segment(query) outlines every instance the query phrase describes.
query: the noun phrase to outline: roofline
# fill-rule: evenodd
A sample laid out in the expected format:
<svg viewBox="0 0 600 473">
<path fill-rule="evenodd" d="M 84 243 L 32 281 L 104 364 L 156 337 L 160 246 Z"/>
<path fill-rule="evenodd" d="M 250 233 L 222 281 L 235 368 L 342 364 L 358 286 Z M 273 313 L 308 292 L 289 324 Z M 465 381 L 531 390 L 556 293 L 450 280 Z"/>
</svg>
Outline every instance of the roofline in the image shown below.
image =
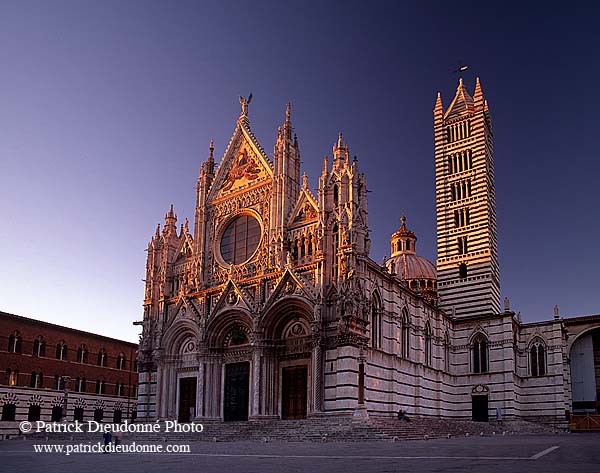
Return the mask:
<svg viewBox="0 0 600 473">
<path fill-rule="evenodd" d="M 5 317 L 12 318 L 26 322 L 44 326 L 68 331 L 73 333 L 82 334 L 86 336 L 121 343 L 137 349 L 139 345 L 135 343 L 107 336 L 72 328 L 28 317 L 18 315 L 2 311 L 0 311 L 0 317 Z"/>
<path fill-rule="evenodd" d="M 574 325 L 583 322 L 600 322 L 600 314 L 595 314 L 597 315 L 589 315 L 572 317 L 563 319 L 565 325 Z"/>
</svg>

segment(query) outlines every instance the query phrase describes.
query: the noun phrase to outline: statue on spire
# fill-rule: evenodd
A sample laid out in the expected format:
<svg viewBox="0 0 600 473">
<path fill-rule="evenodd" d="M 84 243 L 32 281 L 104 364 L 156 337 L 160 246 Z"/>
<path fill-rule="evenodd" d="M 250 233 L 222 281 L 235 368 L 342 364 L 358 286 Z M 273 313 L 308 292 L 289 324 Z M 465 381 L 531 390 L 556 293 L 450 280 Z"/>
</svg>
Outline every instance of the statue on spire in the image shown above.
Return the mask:
<svg viewBox="0 0 600 473">
<path fill-rule="evenodd" d="M 242 109 L 241 116 L 247 116 L 248 114 L 248 107 L 252 99 L 252 94 L 251 92 L 246 100 L 242 95 L 239 99 Z"/>
</svg>

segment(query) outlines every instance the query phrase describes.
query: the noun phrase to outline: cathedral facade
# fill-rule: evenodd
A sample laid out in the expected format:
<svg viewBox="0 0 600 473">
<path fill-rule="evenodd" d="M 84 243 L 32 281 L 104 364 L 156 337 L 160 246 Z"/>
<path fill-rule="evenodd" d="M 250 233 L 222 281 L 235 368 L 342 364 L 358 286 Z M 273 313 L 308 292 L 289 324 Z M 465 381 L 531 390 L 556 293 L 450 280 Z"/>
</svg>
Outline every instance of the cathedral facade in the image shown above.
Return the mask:
<svg viewBox="0 0 600 473">
<path fill-rule="evenodd" d="M 198 177 L 193 229 L 186 219 L 179 229 L 172 206 L 148 246 L 142 337 L 140 342 L 138 416 L 145 419 L 213 420 L 294 419 L 317 415 L 394 416 L 400 408 L 414 415 L 486 421 L 494 415 L 561 424 L 573 406 L 568 329 L 558 314 L 544 322 L 524 324 L 506 300 L 501 308 L 496 234 L 493 141 L 490 112 L 478 79 L 472 97 L 461 80 L 454 98 L 445 111 L 439 93 L 434 110 L 438 258 L 435 265 L 416 253 L 417 236 L 407 227 L 406 218 L 390 239 L 391 257 L 382 265 L 370 259 L 366 178 L 340 133 L 330 156 L 324 159 L 316 195 L 309 189 L 306 175 L 301 175 L 299 142 L 293 130 L 289 103 L 271 157 L 266 153 L 251 130 L 248 112 L 249 100 L 240 97 L 242 109 L 230 141 L 219 164 L 215 163 L 213 142 Z M 583 318 L 588 330 L 600 326 L 600 321 Z"/>
</svg>

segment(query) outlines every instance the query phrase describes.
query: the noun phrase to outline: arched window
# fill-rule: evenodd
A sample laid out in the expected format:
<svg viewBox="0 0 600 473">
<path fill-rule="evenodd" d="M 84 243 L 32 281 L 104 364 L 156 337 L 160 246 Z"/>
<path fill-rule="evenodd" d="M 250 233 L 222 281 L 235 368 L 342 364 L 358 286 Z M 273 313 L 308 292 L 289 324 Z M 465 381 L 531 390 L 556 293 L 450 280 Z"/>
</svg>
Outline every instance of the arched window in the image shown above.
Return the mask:
<svg viewBox="0 0 600 473">
<path fill-rule="evenodd" d="M 36 357 L 43 357 L 45 356 L 45 352 L 46 344 L 42 336 L 40 335 L 34 340 L 33 349 L 32 355 Z"/>
<path fill-rule="evenodd" d="M 9 336 L 8 343 L 8 349 L 9 353 L 21 353 L 22 347 L 22 338 L 20 334 L 20 332 L 16 331 L 14 333 Z"/>
<path fill-rule="evenodd" d="M 96 394 L 104 394 L 105 392 L 105 381 L 103 380 L 98 379 L 97 381 L 96 379 Z"/>
<path fill-rule="evenodd" d="M 541 339 L 535 339 L 532 343 L 530 347 L 530 358 L 531 376 L 537 377 L 546 375 L 546 349 L 545 345 Z"/>
<path fill-rule="evenodd" d="M 106 367 L 107 365 L 107 354 L 106 349 L 103 348 L 99 351 L 98 356 L 97 365 L 99 366 Z"/>
<path fill-rule="evenodd" d="M 373 348 L 381 348 L 382 344 L 382 327 L 381 310 L 381 306 L 379 298 L 377 294 L 374 294 L 373 299 L 371 306 L 371 344 Z"/>
<path fill-rule="evenodd" d="M 122 352 L 118 355 L 117 359 L 117 363 L 116 365 L 117 369 L 122 370 L 126 369 L 125 368 L 126 362 L 125 356 Z"/>
<path fill-rule="evenodd" d="M 6 370 L 6 376 L 7 384 L 10 386 L 17 386 L 18 384 L 18 374 L 19 374 L 18 370 L 11 370 L 10 368 Z"/>
<path fill-rule="evenodd" d="M 339 190 L 337 184 L 335 184 L 333 190 L 333 194 L 334 206 L 336 206 L 337 207 L 339 203 Z"/>
<path fill-rule="evenodd" d="M 13 403 L 7 403 L 3 405 L 1 419 L 3 421 L 15 421 L 16 411 L 16 405 Z"/>
<path fill-rule="evenodd" d="M 444 339 L 444 363 L 445 371 L 448 372 L 450 371 L 450 338 L 448 332 L 446 331 Z"/>
<path fill-rule="evenodd" d="M 402 357 L 406 359 L 410 359 L 410 323 L 408 311 L 406 309 L 403 309 L 401 326 L 401 347 Z"/>
<path fill-rule="evenodd" d="M 432 330 L 428 321 L 425 326 L 425 364 L 428 366 L 432 366 Z"/>
<path fill-rule="evenodd" d="M 31 374 L 30 387 L 33 388 L 42 388 L 43 386 L 43 375 L 41 372 L 35 373 L 37 372 L 32 372 Z"/>
<path fill-rule="evenodd" d="M 102 422 L 103 418 L 103 409 L 99 408 L 98 408 L 94 410 L 94 421 L 98 422 Z"/>
<path fill-rule="evenodd" d="M 66 361 L 67 359 L 67 346 L 64 341 L 62 341 L 57 344 L 56 351 L 56 359 Z"/>
<path fill-rule="evenodd" d="M 473 373 L 484 373 L 488 372 L 488 363 L 487 340 L 483 334 L 479 334 L 474 337 L 471 348 L 472 356 L 472 369 Z"/>
<path fill-rule="evenodd" d="M 85 392 L 86 390 L 86 378 L 84 377 L 77 377 L 75 383 L 75 390 L 78 392 Z"/>
<path fill-rule="evenodd" d="M 52 409 L 51 417 L 51 421 L 54 422 L 58 422 L 62 420 L 63 413 L 63 409 L 62 406 L 54 406 Z"/>
<path fill-rule="evenodd" d="M 87 348 L 85 344 L 81 344 L 79 348 L 78 347 L 77 357 L 77 361 L 80 363 L 87 363 L 88 361 L 88 352 Z"/>
<path fill-rule="evenodd" d="M 40 419 L 41 413 L 41 409 L 40 405 L 31 405 L 29 406 L 28 417 L 28 421 L 32 422 L 39 421 Z"/>
</svg>

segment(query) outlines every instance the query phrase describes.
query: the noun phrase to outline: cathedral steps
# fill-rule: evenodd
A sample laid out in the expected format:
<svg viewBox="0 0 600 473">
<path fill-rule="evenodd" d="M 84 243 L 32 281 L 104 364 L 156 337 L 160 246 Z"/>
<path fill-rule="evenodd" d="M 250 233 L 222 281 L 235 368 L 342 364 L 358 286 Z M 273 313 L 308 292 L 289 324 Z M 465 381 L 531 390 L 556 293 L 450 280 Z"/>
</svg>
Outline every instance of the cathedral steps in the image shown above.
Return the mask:
<svg viewBox="0 0 600 473">
<path fill-rule="evenodd" d="M 423 418 L 413 418 L 408 422 L 389 417 L 356 418 L 349 416 L 325 416 L 298 420 L 270 420 L 235 422 L 203 422 L 204 431 L 191 433 L 177 432 L 165 433 L 165 424 L 161 423 L 160 432 L 149 432 L 124 433 L 125 441 L 149 442 L 200 441 L 219 442 L 242 441 L 273 442 L 281 441 L 298 442 L 304 441 L 315 442 L 331 442 L 417 440 L 463 436 L 517 434 L 546 434 L 556 432 L 545 426 L 520 420 L 499 423 L 493 422 L 487 423 L 467 421 Z M 37 439 L 92 441 L 101 441 L 102 434 L 97 432 L 86 432 L 77 434 L 33 434 L 26 437 Z"/>
</svg>

